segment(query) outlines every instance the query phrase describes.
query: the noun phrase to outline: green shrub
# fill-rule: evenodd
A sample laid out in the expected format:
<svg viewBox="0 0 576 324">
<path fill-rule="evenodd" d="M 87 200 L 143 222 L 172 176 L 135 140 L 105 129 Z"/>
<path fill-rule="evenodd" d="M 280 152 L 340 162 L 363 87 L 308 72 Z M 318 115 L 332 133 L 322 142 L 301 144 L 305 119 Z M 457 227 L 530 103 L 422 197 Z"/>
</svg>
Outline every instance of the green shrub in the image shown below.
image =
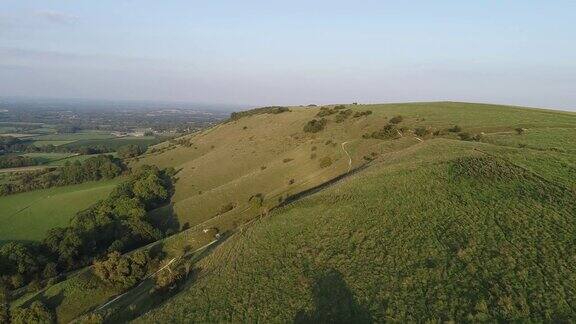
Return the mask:
<svg viewBox="0 0 576 324">
<path fill-rule="evenodd" d="M 423 127 L 419 127 L 414 130 L 414 134 L 420 137 L 423 137 L 429 134 L 430 134 L 430 129 Z"/>
<path fill-rule="evenodd" d="M 455 125 L 447 130 L 450 132 L 457 133 L 458 133 L 462 131 L 462 128 L 460 126 L 456 125 Z"/>
<path fill-rule="evenodd" d="M 249 116 L 263 114 L 278 114 L 291 111 L 288 109 L 290 108 L 279 106 L 269 106 L 271 107 L 267 107 L 257 108 L 245 111 L 239 112 L 233 112 L 230 117 L 230 120 L 233 121 Z"/>
<path fill-rule="evenodd" d="M 308 122 L 303 128 L 304 132 L 315 133 L 319 132 L 319 131 L 323 130 L 327 122 L 328 121 L 324 118 L 320 118 L 322 119 L 314 119 Z"/>
<path fill-rule="evenodd" d="M 368 111 L 358 111 L 354 113 L 353 117 L 356 118 L 363 116 L 367 116 L 373 113 L 372 112 L 371 110 L 366 110 Z"/>
<path fill-rule="evenodd" d="M 229 211 L 230 211 L 236 207 L 235 203 L 231 202 L 221 207 L 218 213 L 221 214 L 223 214 Z"/>
<path fill-rule="evenodd" d="M 329 157 L 323 157 L 320 161 L 319 165 L 320 165 L 321 168 L 325 168 L 329 166 L 333 163 L 331 158 Z"/>
<path fill-rule="evenodd" d="M 483 135 L 481 134 L 472 134 L 465 132 L 461 132 L 463 133 L 459 133 L 458 135 L 461 140 L 468 141 L 479 141 L 481 140 Z"/>
<path fill-rule="evenodd" d="M 400 115 L 399 115 L 397 116 L 396 116 L 390 119 L 389 122 L 392 124 L 398 124 L 403 121 L 404 118 Z"/>
<path fill-rule="evenodd" d="M 327 107 L 322 107 L 318 113 L 317 112 L 316 117 L 323 117 L 331 115 L 337 112 L 336 111 L 336 110 L 331 109 Z"/>
<path fill-rule="evenodd" d="M 342 110 L 337 114 L 335 118 L 335 122 L 340 123 L 347 119 L 352 113 L 352 110 L 348 109 L 346 110 Z"/>
<path fill-rule="evenodd" d="M 525 131 L 525 129 L 521 127 L 517 127 L 519 128 L 515 128 L 515 132 L 519 135 L 522 135 Z"/>
<path fill-rule="evenodd" d="M 402 136 L 399 129 L 394 125 L 392 124 L 388 124 L 381 129 L 370 134 L 363 136 L 365 138 L 386 139 L 394 139 L 399 138 Z"/>
</svg>

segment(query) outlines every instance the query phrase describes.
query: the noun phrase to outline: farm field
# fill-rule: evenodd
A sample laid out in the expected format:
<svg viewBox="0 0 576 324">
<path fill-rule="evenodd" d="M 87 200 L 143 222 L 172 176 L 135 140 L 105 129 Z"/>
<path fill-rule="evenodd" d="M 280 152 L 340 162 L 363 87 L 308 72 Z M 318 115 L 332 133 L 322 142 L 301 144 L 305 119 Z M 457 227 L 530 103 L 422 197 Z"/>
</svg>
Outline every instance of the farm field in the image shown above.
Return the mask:
<svg viewBox="0 0 576 324">
<path fill-rule="evenodd" d="M 115 179 L 106 181 L 92 182 L 76 185 L 46 189 L 0 197 L 0 243 L 12 240 L 39 240 L 43 239 L 47 230 L 54 227 L 67 225 L 70 218 L 77 212 L 106 197 L 109 193 L 120 180 Z"/>
<path fill-rule="evenodd" d="M 70 153 L 27 153 L 20 155 L 23 156 L 33 158 L 39 162 L 39 164 L 51 164 L 68 158 L 76 155 L 78 154 Z"/>
</svg>

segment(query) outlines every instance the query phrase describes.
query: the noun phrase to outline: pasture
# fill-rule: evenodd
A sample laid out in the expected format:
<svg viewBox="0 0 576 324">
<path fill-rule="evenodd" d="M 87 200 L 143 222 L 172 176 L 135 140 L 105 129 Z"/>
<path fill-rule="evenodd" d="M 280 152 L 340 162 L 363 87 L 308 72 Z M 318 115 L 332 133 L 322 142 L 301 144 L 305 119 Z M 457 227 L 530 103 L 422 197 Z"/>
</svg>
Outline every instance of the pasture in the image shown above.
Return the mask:
<svg viewBox="0 0 576 324">
<path fill-rule="evenodd" d="M 77 212 L 106 197 L 109 193 L 120 180 L 116 179 L 106 181 L 92 182 L 76 185 L 46 189 L 0 197 L 0 243 L 13 240 L 34 241 L 43 239 L 47 230 L 54 227 L 67 225 L 70 218 Z"/>
</svg>

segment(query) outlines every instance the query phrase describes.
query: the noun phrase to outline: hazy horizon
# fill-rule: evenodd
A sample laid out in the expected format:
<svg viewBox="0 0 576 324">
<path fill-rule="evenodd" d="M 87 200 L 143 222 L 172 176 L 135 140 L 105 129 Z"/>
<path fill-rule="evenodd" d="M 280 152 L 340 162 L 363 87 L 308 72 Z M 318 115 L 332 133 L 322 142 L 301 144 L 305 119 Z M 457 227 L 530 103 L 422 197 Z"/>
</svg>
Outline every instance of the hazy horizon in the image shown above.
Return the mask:
<svg viewBox="0 0 576 324">
<path fill-rule="evenodd" d="M 529 1 L 466 3 L 453 0 L 432 2 L 366 1 L 355 3 L 343 1 L 294 1 L 289 3 L 213 1 L 117 1 L 105 0 L 94 3 L 70 1 L 25 1 L 7 0 L 0 4 L 0 97 L 36 97 L 185 102 L 245 106 L 319 104 L 356 102 L 375 103 L 429 101 L 458 101 L 503 104 L 576 111 L 576 46 L 573 41 L 576 31 L 576 2 L 557 0 L 554 4 Z"/>
</svg>

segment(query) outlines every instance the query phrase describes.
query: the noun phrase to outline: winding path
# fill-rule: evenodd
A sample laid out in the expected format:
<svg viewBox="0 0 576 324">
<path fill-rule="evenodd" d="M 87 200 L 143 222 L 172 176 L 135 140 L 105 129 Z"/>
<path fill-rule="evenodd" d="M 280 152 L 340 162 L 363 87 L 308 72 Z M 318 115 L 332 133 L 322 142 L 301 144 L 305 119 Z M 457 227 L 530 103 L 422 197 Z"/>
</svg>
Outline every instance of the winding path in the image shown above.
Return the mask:
<svg viewBox="0 0 576 324">
<path fill-rule="evenodd" d="M 133 291 L 143 285 L 146 281 L 148 279 L 154 276 L 165 269 L 169 267 L 171 264 L 179 259 L 184 257 L 188 255 L 194 254 L 212 245 L 219 241 L 217 239 L 193 251 L 183 255 L 179 257 L 172 258 L 166 265 L 159 269 L 155 272 L 149 275 L 142 280 L 139 285 L 119 295 L 94 310 L 99 311 L 113 303 L 127 294 Z"/>
<path fill-rule="evenodd" d="M 350 172 L 352 167 L 352 160 L 350 155 L 348 151 L 346 150 L 345 145 L 349 143 L 349 141 L 346 141 L 342 143 L 341 146 L 343 150 L 347 156 L 349 160 L 348 163 L 348 171 L 346 172 Z"/>
</svg>

